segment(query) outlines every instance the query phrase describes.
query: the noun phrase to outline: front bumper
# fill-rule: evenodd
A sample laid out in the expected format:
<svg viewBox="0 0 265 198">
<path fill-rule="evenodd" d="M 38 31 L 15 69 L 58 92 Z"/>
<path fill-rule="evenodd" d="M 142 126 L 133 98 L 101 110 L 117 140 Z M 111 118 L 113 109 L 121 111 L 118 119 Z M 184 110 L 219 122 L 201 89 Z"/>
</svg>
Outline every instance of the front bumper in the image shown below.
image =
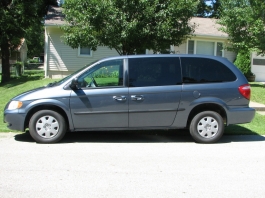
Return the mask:
<svg viewBox="0 0 265 198">
<path fill-rule="evenodd" d="M 15 110 L 11 111 L 5 110 L 4 115 L 4 122 L 7 123 L 7 127 L 12 130 L 25 131 L 25 126 L 24 126 L 26 114 L 18 113 L 18 110 Z"/>
</svg>

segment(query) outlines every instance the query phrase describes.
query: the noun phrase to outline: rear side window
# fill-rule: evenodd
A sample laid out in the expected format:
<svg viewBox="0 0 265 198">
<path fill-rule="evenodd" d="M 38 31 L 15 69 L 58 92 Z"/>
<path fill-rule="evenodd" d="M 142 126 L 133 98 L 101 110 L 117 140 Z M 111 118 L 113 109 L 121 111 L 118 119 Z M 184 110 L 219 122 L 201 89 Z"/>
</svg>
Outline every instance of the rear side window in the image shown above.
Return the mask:
<svg viewBox="0 0 265 198">
<path fill-rule="evenodd" d="M 220 62 L 212 59 L 202 58 L 182 57 L 184 58 L 181 58 L 182 71 L 183 75 L 183 83 L 205 83 L 220 82 L 224 82 L 235 81 L 236 77 L 234 73 L 226 66 Z"/>
<path fill-rule="evenodd" d="M 181 76 L 180 63 L 179 58 L 173 57 L 157 57 L 151 58 L 148 57 L 144 58 L 133 58 L 129 59 L 129 86 L 132 87 L 158 86 L 176 85 L 181 84 Z"/>
</svg>

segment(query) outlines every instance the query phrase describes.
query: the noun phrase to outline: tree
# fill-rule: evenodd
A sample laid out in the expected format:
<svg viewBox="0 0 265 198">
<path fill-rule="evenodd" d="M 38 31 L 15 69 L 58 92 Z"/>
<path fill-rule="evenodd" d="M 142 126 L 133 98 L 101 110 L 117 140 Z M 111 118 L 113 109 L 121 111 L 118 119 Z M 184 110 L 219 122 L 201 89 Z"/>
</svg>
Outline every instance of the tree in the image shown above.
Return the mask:
<svg viewBox="0 0 265 198">
<path fill-rule="evenodd" d="M 55 0 L 26 0 L 28 1 L 20 0 L 1 0 L 0 3 L 0 44 L 2 64 L 2 83 L 6 82 L 10 80 L 10 66 L 9 62 L 10 52 L 15 49 L 19 46 L 22 38 L 24 38 L 28 30 L 33 27 L 41 27 L 43 24 L 43 17 L 47 10 L 47 5 Z"/>
<path fill-rule="evenodd" d="M 213 6 L 211 6 L 206 3 L 210 0 L 199 0 L 199 3 L 198 3 L 196 16 L 198 17 L 202 17 L 204 18 L 209 17 L 212 10 L 211 11 L 212 7 Z"/>
<path fill-rule="evenodd" d="M 30 24 L 30 27 L 26 29 L 25 34 L 25 36 L 24 36 L 27 42 L 28 52 L 27 51 L 28 57 L 30 57 L 37 56 L 42 53 L 43 53 L 44 49 L 44 27 L 43 22 L 38 22 Z M 38 16 L 40 16 L 42 21 L 43 20 L 45 19 L 43 17 L 47 14 L 49 6 L 50 5 L 58 6 L 57 5 L 57 0 L 43 0 L 40 5 L 39 3 L 38 12 Z"/>
<path fill-rule="evenodd" d="M 194 26 L 189 23 L 190 18 L 196 13 L 197 0 L 66 0 L 64 6 L 64 12 L 67 23 L 63 28 L 65 32 L 63 36 L 65 42 L 73 48 L 90 46 L 92 50 L 96 50 L 97 46 L 107 46 L 115 50 L 122 55 L 139 53 L 143 53 L 147 49 L 152 49 L 156 52 L 168 49 L 170 45 L 180 45 L 194 30 Z"/>
<path fill-rule="evenodd" d="M 228 34 L 232 45 L 232 50 L 237 51 L 248 51 L 251 49 L 263 54 L 265 53 L 265 9 L 265 0 L 222 0 L 222 15 L 219 23 L 223 26 L 222 31 Z"/>
<path fill-rule="evenodd" d="M 215 18 L 219 19 L 220 18 L 220 14 L 222 11 L 221 0 L 212 0 L 212 10 L 210 16 L 210 18 Z"/>
</svg>

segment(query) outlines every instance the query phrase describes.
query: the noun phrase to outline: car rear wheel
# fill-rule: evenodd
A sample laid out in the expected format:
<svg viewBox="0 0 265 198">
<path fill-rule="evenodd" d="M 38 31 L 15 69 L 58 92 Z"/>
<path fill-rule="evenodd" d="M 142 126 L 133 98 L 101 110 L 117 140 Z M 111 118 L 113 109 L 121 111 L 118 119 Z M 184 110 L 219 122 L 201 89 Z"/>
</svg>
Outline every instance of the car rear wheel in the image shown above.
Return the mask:
<svg viewBox="0 0 265 198">
<path fill-rule="evenodd" d="M 218 141 L 222 136 L 224 132 L 224 125 L 222 117 L 217 113 L 212 111 L 203 111 L 205 112 L 198 113 L 192 120 L 190 126 L 190 133 L 194 140 L 199 143 L 213 143 Z"/>
<path fill-rule="evenodd" d="M 29 130 L 30 134 L 35 141 L 41 143 L 54 143 L 60 141 L 64 136 L 66 132 L 66 125 L 64 117 L 60 114 L 54 111 L 50 110 L 43 110 L 36 112 L 31 118 L 29 124 Z"/>
</svg>

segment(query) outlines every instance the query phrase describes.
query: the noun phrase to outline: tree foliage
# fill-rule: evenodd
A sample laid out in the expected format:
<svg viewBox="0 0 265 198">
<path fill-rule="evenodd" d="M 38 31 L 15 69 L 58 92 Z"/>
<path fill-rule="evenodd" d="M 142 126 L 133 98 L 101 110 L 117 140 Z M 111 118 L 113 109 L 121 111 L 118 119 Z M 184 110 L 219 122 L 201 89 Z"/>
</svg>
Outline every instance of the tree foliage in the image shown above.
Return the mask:
<svg viewBox="0 0 265 198">
<path fill-rule="evenodd" d="M 25 37 L 30 30 L 35 31 L 43 26 L 43 18 L 47 11 L 49 4 L 54 4 L 57 2 L 53 0 L 2 0 L 0 2 L 0 44 L 2 64 L 2 82 L 7 82 L 10 78 L 10 67 L 9 62 L 10 52 L 18 47 L 21 43 L 21 39 Z M 27 46 L 30 47 L 31 45 Z M 30 39 L 30 37 L 27 38 Z"/>
<path fill-rule="evenodd" d="M 258 53 L 265 53 L 265 1 L 263 0 L 222 0 L 222 8 L 223 6 L 222 16 L 219 22 L 223 26 L 222 31 L 226 32 L 229 36 L 231 41 L 233 51 L 249 51 L 249 49 L 254 49 L 258 51 Z"/>
<path fill-rule="evenodd" d="M 171 45 L 180 45 L 187 36 L 193 32 L 194 28 L 189 22 L 190 18 L 196 13 L 197 0 L 66 0 L 64 6 L 64 12 L 67 23 L 63 28 L 65 32 L 63 36 L 65 42 L 73 48 L 89 46 L 94 50 L 99 46 L 107 46 L 115 50 L 120 54 L 127 55 L 125 54 L 143 53 L 147 49 L 152 49 L 157 52 L 166 50 Z"/>
<path fill-rule="evenodd" d="M 198 17 L 202 17 L 204 18 L 209 17 L 212 9 L 212 6 L 208 4 L 207 5 L 208 0 L 199 0 L 199 2 L 197 6 L 197 11 L 196 16 Z"/>
<path fill-rule="evenodd" d="M 221 0 L 199 0 L 199 2 L 197 8 L 197 12 L 195 16 L 199 17 L 208 18 L 220 18 L 220 13 L 222 8 L 221 5 Z"/>
<path fill-rule="evenodd" d="M 43 22 L 38 21 L 37 22 L 30 24 L 30 26 L 26 29 L 25 34 L 25 36 L 24 36 L 27 42 L 28 52 L 28 57 L 39 56 L 39 54 L 43 53 L 44 49 L 44 29 Z M 49 6 L 50 5 L 58 6 L 57 5 L 57 0 L 42 0 L 39 5 L 37 9 L 38 11 L 38 16 L 40 16 L 41 20 L 41 21 L 45 20 L 42 18 L 47 14 Z"/>
</svg>

